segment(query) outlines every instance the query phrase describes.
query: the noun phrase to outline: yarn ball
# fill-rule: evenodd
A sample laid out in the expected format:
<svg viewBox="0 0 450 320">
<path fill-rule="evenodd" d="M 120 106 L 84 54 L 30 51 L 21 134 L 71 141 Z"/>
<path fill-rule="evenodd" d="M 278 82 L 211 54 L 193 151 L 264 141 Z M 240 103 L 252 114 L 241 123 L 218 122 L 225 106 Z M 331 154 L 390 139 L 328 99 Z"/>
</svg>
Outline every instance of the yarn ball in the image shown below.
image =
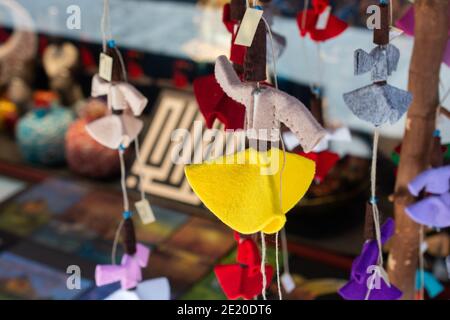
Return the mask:
<svg viewBox="0 0 450 320">
<path fill-rule="evenodd" d="M 73 113 L 69 110 L 54 105 L 47 109 L 33 109 L 21 118 L 16 128 L 16 136 L 20 152 L 24 159 L 32 163 L 47 165 L 55 165 L 63 163 L 65 159 L 64 138 L 67 130 L 74 117 Z"/>
<path fill-rule="evenodd" d="M 78 109 L 79 119 L 72 123 L 66 134 L 65 142 L 66 156 L 69 167 L 73 172 L 83 176 L 100 179 L 115 176 L 120 173 L 120 161 L 117 150 L 110 149 L 100 144 L 89 135 L 86 129 L 88 123 L 106 115 L 108 111 L 108 107 L 104 100 L 98 99 L 90 99 Z"/>
</svg>

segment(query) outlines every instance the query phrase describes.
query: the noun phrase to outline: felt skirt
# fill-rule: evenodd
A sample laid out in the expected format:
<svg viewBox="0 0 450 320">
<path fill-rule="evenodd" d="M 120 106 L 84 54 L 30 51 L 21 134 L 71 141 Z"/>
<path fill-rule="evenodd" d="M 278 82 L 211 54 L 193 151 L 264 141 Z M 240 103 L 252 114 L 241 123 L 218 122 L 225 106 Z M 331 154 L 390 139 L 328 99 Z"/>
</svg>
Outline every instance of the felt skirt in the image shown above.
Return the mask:
<svg viewBox="0 0 450 320">
<path fill-rule="evenodd" d="M 207 163 L 189 165 L 185 167 L 185 173 L 188 181 L 193 190 L 209 210 L 213 213 L 224 223 L 234 230 L 242 234 L 251 234 L 261 231 L 270 234 L 278 232 L 284 225 L 286 221 L 285 214 L 297 204 L 307 191 L 315 175 L 315 163 L 311 160 L 295 154 L 287 153 L 284 164 L 283 152 L 277 149 L 261 152 L 250 148 L 232 155 L 220 157 Z M 280 208 L 280 175 L 282 176 L 281 183 L 282 199 Z"/>
<path fill-rule="evenodd" d="M 376 126 L 379 126 L 389 121 L 392 125 L 396 122 L 404 115 L 412 101 L 412 96 L 409 92 L 392 86 L 388 84 L 372 84 L 347 93 L 343 97 L 345 102 L 351 111 L 360 119 L 370 122 Z"/>
</svg>

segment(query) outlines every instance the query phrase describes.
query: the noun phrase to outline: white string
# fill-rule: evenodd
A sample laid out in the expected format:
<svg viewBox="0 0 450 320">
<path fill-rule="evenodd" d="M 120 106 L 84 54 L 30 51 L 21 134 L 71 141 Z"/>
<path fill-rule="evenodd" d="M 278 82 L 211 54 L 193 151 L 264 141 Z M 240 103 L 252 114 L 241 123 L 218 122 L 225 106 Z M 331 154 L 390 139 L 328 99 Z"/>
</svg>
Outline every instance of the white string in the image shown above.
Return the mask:
<svg viewBox="0 0 450 320">
<path fill-rule="evenodd" d="M 279 89 L 277 76 L 276 57 L 274 48 L 274 44 L 273 35 L 270 26 L 267 21 L 263 16 L 262 19 L 268 32 L 271 45 L 272 60 L 273 70 L 274 84 L 276 89 Z M 280 171 L 279 190 L 279 202 L 280 214 L 283 214 L 282 197 L 282 191 L 283 175 L 285 170 L 286 162 L 286 150 L 283 138 L 279 127 L 279 138 L 282 146 L 283 158 L 283 163 Z M 278 233 L 277 231 L 275 240 L 276 244 L 276 268 L 277 284 L 279 300 L 282 300 L 282 295 L 280 277 L 279 258 Z M 265 273 L 265 267 L 264 270 Z"/>
<path fill-rule="evenodd" d="M 266 292 L 267 280 L 265 269 L 266 252 L 266 248 L 264 232 L 260 231 L 261 237 L 261 249 L 262 253 L 260 270 L 262 274 L 262 290 L 261 295 L 262 293 L 263 300 L 267 300 L 266 296 Z"/>
<path fill-rule="evenodd" d="M 120 149 L 119 150 L 120 165 L 121 173 L 121 183 L 122 193 L 123 197 L 124 211 L 129 211 L 129 203 L 128 198 L 126 185 L 125 178 L 125 167 L 124 154 L 124 150 Z"/>
<path fill-rule="evenodd" d="M 120 51 L 117 47 L 114 47 L 114 49 L 117 54 L 117 55 L 119 58 L 120 66 L 121 64 L 122 75 L 125 82 L 128 82 L 128 79 L 125 65 L 123 57 Z"/>
<path fill-rule="evenodd" d="M 378 207 L 376 201 L 376 184 L 377 162 L 377 154 L 379 138 L 379 129 L 375 128 L 374 132 L 373 145 L 372 155 L 371 176 L 371 200 L 373 212 L 374 226 L 375 224 L 376 239 L 378 244 L 379 254 L 378 261 L 378 265 L 383 266 L 382 248 L 381 237 L 379 216 L 379 212 Z"/>
<path fill-rule="evenodd" d="M 103 12 L 101 20 L 101 24 L 102 42 L 103 52 L 106 52 L 107 46 L 107 42 L 108 38 L 111 39 L 110 22 L 109 15 L 109 0 L 104 0 L 103 3 Z"/>
</svg>

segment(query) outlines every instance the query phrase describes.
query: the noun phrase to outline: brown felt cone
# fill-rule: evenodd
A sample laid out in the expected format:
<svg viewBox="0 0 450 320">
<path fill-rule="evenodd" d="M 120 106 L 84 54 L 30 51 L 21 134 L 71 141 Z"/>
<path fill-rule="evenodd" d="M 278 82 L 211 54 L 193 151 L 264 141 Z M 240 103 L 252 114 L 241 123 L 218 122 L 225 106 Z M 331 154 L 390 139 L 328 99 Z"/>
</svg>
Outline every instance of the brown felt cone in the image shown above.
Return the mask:
<svg viewBox="0 0 450 320">
<path fill-rule="evenodd" d="M 230 5 L 230 16 L 232 20 L 241 21 L 245 13 L 246 9 L 246 0 L 231 0 Z"/>
<path fill-rule="evenodd" d="M 265 81 L 266 79 L 266 28 L 262 19 L 258 25 L 256 33 L 251 46 L 247 49 L 244 62 L 244 77 L 245 81 L 254 82 Z"/>
<path fill-rule="evenodd" d="M 124 227 L 123 225 L 124 231 L 124 241 L 123 241 L 125 249 L 126 254 L 130 255 L 134 255 L 136 252 L 136 241 L 134 224 L 132 218 L 128 218 L 124 220 Z"/>
<path fill-rule="evenodd" d="M 382 4 L 378 5 L 380 8 L 380 12 L 381 28 L 379 29 L 374 29 L 374 38 L 373 40 L 374 44 L 379 45 L 385 45 L 389 44 L 389 28 L 390 30 L 389 23 L 390 18 L 389 9 L 389 5 L 387 4 Z"/>
<path fill-rule="evenodd" d="M 365 218 L 364 235 L 364 239 L 367 240 L 371 240 L 376 239 L 376 232 L 373 215 L 373 207 L 371 203 L 367 201 L 366 207 Z M 380 225 L 381 225 L 383 220 L 382 214 L 383 213 L 379 212 Z"/>
<path fill-rule="evenodd" d="M 120 61 L 120 58 L 118 54 L 118 49 L 108 47 L 106 53 L 108 55 L 113 58 L 113 63 L 111 79 L 112 82 L 121 82 L 125 81 L 123 74 L 124 74 L 122 68 Z"/>
</svg>

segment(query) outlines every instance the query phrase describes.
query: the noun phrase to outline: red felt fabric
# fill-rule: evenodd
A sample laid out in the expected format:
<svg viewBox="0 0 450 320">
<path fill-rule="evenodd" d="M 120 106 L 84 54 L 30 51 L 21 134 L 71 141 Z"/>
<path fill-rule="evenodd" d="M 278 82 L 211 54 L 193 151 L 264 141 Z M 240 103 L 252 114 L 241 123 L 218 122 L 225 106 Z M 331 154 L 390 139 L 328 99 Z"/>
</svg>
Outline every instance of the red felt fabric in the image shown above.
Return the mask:
<svg viewBox="0 0 450 320">
<path fill-rule="evenodd" d="M 230 3 L 224 5 L 223 9 L 223 13 L 222 20 L 225 26 L 232 36 L 231 42 L 230 59 L 234 64 L 243 65 L 246 52 L 246 47 L 234 44 L 237 33 L 238 28 L 235 27 L 239 24 L 239 22 L 231 19 L 230 14 Z"/>
<path fill-rule="evenodd" d="M 208 128 L 212 128 L 212 127 L 216 118 L 225 125 L 225 129 L 236 130 L 243 129 L 245 116 L 245 106 L 236 102 L 227 96 L 217 82 L 214 75 L 207 75 L 194 80 L 193 85 L 194 91 L 200 111 L 205 119 Z"/>
<path fill-rule="evenodd" d="M 313 152 L 308 153 L 300 152 L 298 154 L 309 159 L 313 160 L 316 164 L 315 180 L 318 182 L 322 182 L 326 177 L 333 167 L 335 166 L 339 159 L 339 155 L 335 153 L 327 151 L 317 153 Z"/>
<path fill-rule="evenodd" d="M 336 37 L 346 30 L 349 24 L 332 15 L 330 15 L 326 28 L 322 30 L 316 29 L 316 25 L 320 14 L 324 11 L 329 4 L 329 0 L 314 0 L 313 3 L 313 8 L 306 10 L 306 16 L 304 11 L 300 11 L 297 15 L 297 23 L 300 30 L 301 37 L 305 37 L 308 33 L 312 40 L 319 42 L 325 41 L 330 39 Z M 305 16 L 305 24 L 303 20 Z"/>
<path fill-rule="evenodd" d="M 249 300 L 260 294 L 262 290 L 262 274 L 260 268 L 261 260 L 258 249 L 253 240 L 249 239 L 245 239 L 240 241 L 238 245 L 237 262 L 236 264 L 223 265 L 217 265 L 214 270 L 219 283 L 228 299 L 233 299 L 243 298 Z M 267 280 L 267 287 L 270 283 L 273 275 L 273 269 L 270 265 L 266 264 L 265 269 Z"/>
</svg>

